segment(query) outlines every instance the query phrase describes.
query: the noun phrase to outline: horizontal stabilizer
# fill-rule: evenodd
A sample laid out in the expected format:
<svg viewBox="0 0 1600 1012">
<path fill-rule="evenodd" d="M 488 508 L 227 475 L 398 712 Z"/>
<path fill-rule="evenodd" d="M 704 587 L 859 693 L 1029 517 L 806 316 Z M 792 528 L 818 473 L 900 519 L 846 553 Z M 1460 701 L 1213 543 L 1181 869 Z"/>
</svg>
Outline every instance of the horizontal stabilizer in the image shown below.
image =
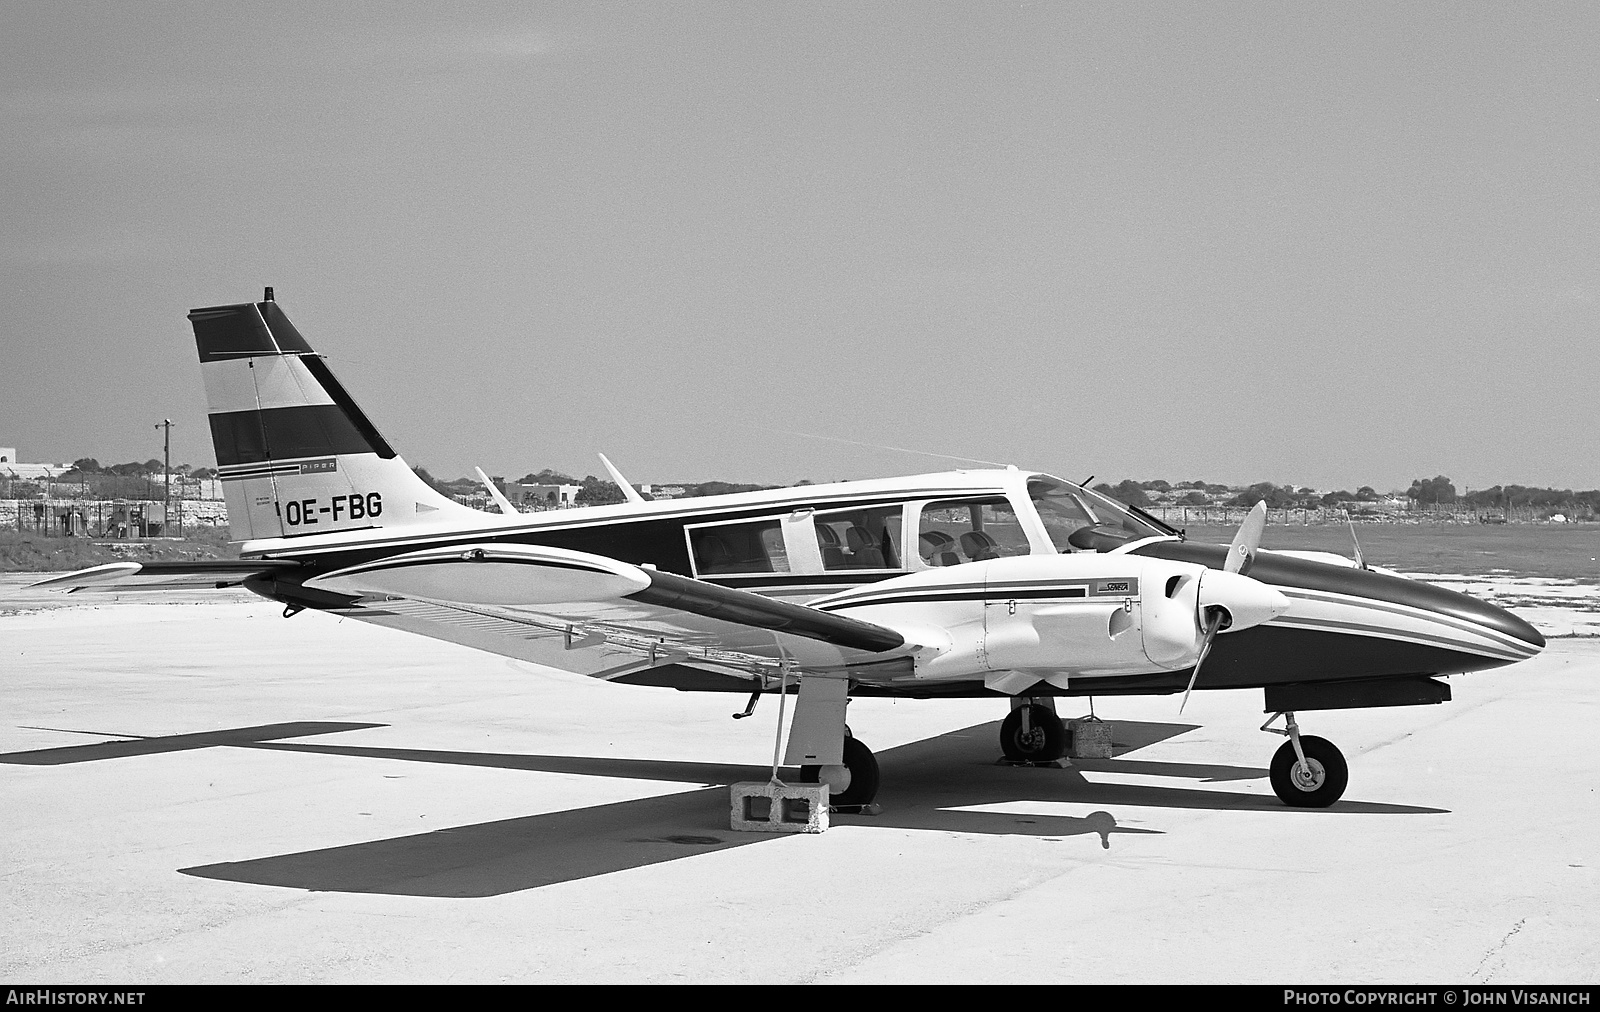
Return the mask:
<svg viewBox="0 0 1600 1012">
<path fill-rule="evenodd" d="M 203 560 L 188 562 L 122 562 L 103 565 L 55 577 L 33 584 L 30 588 L 72 593 L 81 592 L 102 592 L 117 593 L 190 589 L 208 589 L 238 586 L 251 578 L 299 568 L 296 562 L 261 560 Z"/>
</svg>

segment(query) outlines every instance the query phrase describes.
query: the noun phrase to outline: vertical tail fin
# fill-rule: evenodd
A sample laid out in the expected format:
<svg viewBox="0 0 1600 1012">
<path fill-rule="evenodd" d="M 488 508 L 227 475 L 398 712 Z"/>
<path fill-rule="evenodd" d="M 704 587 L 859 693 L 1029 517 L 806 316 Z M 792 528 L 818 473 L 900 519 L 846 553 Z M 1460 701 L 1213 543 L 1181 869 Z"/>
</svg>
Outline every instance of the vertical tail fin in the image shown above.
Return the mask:
<svg viewBox="0 0 1600 1012">
<path fill-rule="evenodd" d="M 214 447 L 227 501 L 232 540 L 238 541 L 293 537 L 461 520 L 481 514 L 440 495 L 414 474 L 381 435 L 277 305 L 269 288 L 263 302 L 202 308 L 190 311 L 207 392 Z"/>
</svg>

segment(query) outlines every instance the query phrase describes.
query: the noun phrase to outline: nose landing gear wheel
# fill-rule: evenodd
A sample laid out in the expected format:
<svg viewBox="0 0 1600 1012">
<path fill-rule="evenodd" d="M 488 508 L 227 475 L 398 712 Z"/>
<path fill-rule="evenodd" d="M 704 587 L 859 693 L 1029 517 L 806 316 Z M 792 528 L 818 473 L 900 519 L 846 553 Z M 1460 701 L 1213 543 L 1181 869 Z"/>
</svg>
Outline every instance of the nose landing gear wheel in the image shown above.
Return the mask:
<svg viewBox="0 0 1600 1012">
<path fill-rule="evenodd" d="M 1063 757 L 1066 749 L 1066 732 L 1058 716 L 1046 706 L 1030 704 L 1012 710 L 1002 723 L 1000 733 L 1002 753 L 1007 760 L 1013 762 L 1050 762 Z M 1024 727 L 1025 712 L 1028 726 Z"/>
<path fill-rule="evenodd" d="M 1300 743 L 1306 758 L 1306 765 L 1301 765 L 1292 742 L 1285 742 L 1276 752 L 1270 765 L 1270 780 L 1275 793 L 1287 806 L 1315 808 L 1332 806 L 1342 795 L 1348 783 L 1348 766 L 1342 754 L 1331 742 L 1316 736 L 1300 735 Z"/>
<path fill-rule="evenodd" d="M 836 809 L 858 809 L 873 802 L 880 783 L 878 764 L 872 751 L 854 737 L 845 737 L 843 752 L 844 765 L 806 765 L 801 767 L 801 783 L 827 783 L 830 788 L 829 806 Z"/>
</svg>

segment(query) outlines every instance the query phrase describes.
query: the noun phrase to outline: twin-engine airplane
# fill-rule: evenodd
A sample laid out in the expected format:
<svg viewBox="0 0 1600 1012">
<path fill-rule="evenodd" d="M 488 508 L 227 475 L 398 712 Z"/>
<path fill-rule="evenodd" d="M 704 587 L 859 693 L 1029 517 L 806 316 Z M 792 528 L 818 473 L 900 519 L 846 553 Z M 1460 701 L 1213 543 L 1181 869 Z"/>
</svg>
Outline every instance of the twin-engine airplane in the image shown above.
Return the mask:
<svg viewBox="0 0 1600 1012">
<path fill-rule="evenodd" d="M 747 715 L 762 693 L 798 691 L 785 761 L 810 782 L 826 782 L 838 808 L 872 803 L 880 784 L 876 759 L 845 725 L 849 697 L 1010 697 L 1000 743 L 1004 756 L 1023 763 L 1055 760 L 1067 749 L 1057 697 L 1263 687 L 1266 711 L 1285 717 L 1285 742 L 1271 763 L 1272 788 L 1290 806 L 1331 806 L 1346 789 L 1347 764 L 1332 743 L 1299 732 L 1295 711 L 1442 702 L 1451 689 L 1431 676 L 1490 668 L 1533 657 L 1545 644 L 1537 630 L 1498 607 L 1331 555 L 1257 550 L 1263 514 L 1252 514 L 1231 546 L 1197 544 L 1155 518 L 1058 478 L 1013 468 L 963 471 L 676 500 L 625 503 L 531 514 L 481 512 L 441 496 L 412 473 L 283 313 L 268 288 L 264 301 L 191 311 L 209 401 L 211 430 L 240 562 L 109 564 L 41 583 L 71 592 L 240 585 L 284 605 L 286 617 L 309 607 L 620 683 L 751 694 Z"/>
</svg>

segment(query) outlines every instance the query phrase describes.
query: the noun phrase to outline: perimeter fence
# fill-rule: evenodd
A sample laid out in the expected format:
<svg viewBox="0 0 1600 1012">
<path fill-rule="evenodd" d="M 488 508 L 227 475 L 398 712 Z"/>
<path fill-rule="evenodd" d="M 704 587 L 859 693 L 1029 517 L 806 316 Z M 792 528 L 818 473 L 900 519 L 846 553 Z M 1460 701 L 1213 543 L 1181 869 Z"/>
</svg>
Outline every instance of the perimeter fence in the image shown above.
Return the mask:
<svg viewBox="0 0 1600 1012">
<path fill-rule="evenodd" d="M 227 522 L 226 502 L 222 500 L 174 499 L 169 508 L 161 501 L 64 499 L 0 499 L 0 530 L 60 537 L 83 537 L 117 539 L 149 537 L 182 537 L 200 527 L 224 526 Z"/>
<path fill-rule="evenodd" d="M 1592 507 L 1582 504 L 1568 508 L 1541 506 L 1487 508 L 1456 504 L 1432 504 L 1405 509 L 1268 508 L 1266 521 L 1269 525 L 1362 524 L 1420 524 L 1449 523 L 1483 524 L 1593 522 L 1598 519 Z M 1157 506 L 1144 507 L 1146 512 L 1174 527 L 1193 525 L 1238 526 L 1249 512 L 1249 508 L 1233 506 Z"/>
</svg>

